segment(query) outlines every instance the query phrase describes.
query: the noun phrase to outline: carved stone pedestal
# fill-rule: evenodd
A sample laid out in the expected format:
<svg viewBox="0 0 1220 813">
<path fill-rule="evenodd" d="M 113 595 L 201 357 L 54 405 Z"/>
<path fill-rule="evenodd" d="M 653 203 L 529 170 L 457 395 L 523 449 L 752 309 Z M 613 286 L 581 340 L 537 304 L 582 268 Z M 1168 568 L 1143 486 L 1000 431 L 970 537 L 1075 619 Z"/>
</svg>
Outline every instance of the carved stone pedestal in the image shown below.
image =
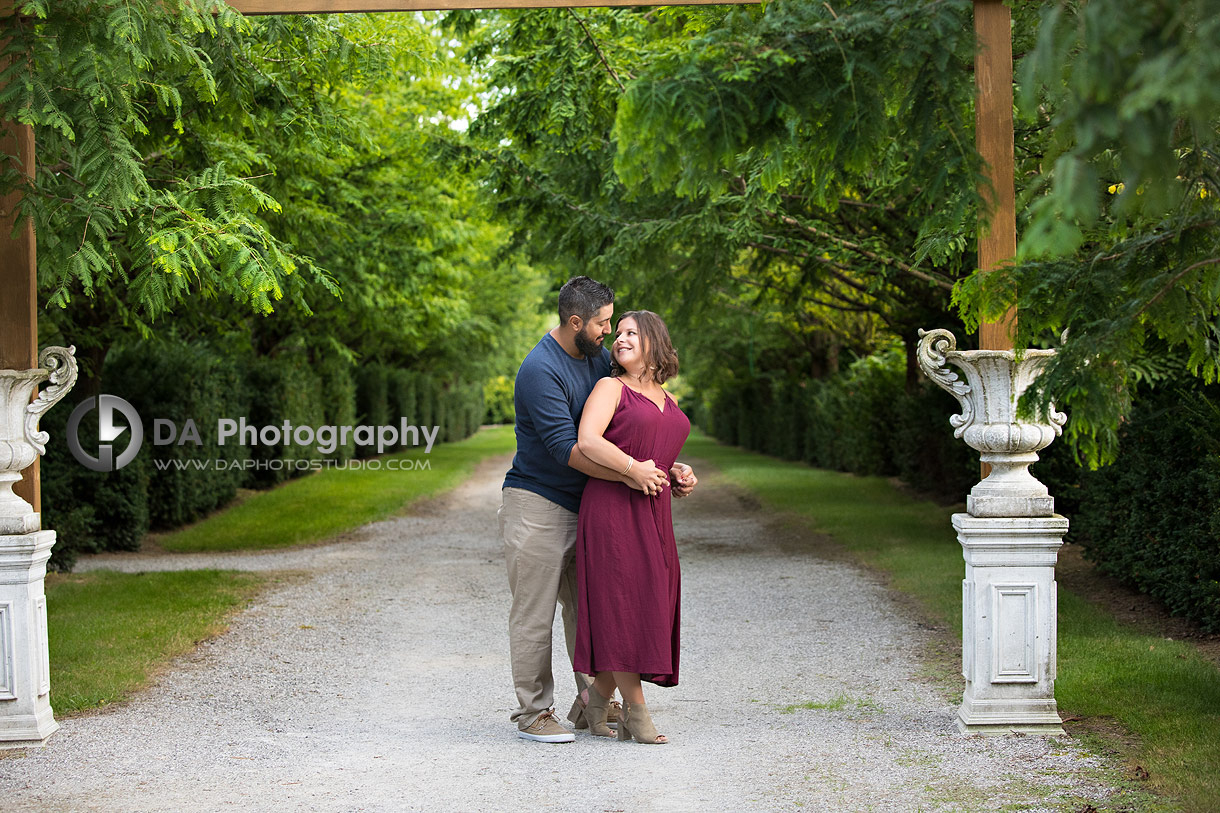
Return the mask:
<svg viewBox="0 0 1220 813">
<path fill-rule="evenodd" d="M 57 729 L 49 699 L 49 670 L 46 602 L 44 588 L 47 561 L 56 536 L 53 530 L 18 535 L 0 535 L 0 748 L 40 746 Z"/>
<path fill-rule="evenodd" d="M 1054 501 L 1046 488 L 1027 469 L 1062 430 L 1067 416 L 1050 408 L 1045 415 L 1021 415 L 1020 398 L 1054 354 L 1054 350 L 1002 351 L 956 351 L 954 336 L 946 330 L 922 331 L 917 360 L 927 376 L 957 399 L 963 411 L 949 419 L 955 435 L 980 452 L 980 460 L 990 466 L 990 474 L 973 487 L 967 499 L 968 513 L 954 514 L 952 523 L 962 547 L 966 568 L 963 584 L 963 673 L 967 683 L 957 720 L 962 732 L 987 734 L 1063 734 L 1054 696 L 1057 641 L 1057 598 L 1054 567 L 1069 521 L 1054 512 Z M 967 378 L 964 382 L 949 366 L 957 367 Z"/>
<path fill-rule="evenodd" d="M 962 671 L 967 683 L 957 721 L 962 732 L 988 734 L 1064 734 L 1053 693 L 1056 668 L 1057 595 L 1054 568 L 1069 520 L 1059 515 L 1043 517 L 981 518 L 958 512 L 951 519 L 965 558 L 965 577 L 963 581 L 963 648 Z"/>
<path fill-rule="evenodd" d="M 0 748 L 40 746 L 57 728 L 49 701 L 49 656 L 44 582 L 47 562 L 56 537 L 55 532 L 39 530 L 41 518 L 35 507 L 11 490 L 13 485 L 21 480 L 23 472 L 43 453 L 50 436 L 37 428 L 41 416 L 68 393 L 78 377 L 73 348 L 48 347 L 39 354 L 39 367 L 31 370 L 0 370 Z M 49 379 L 50 387 L 37 393 L 40 383 Z"/>
</svg>

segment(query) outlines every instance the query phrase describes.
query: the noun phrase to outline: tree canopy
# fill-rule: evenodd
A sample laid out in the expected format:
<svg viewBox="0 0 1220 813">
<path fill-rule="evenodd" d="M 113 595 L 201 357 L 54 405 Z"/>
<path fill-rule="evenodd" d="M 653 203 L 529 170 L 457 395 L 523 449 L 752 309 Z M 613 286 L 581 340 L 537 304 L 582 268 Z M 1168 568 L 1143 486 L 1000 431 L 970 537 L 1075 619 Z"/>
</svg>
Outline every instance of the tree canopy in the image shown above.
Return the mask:
<svg viewBox="0 0 1220 813">
<path fill-rule="evenodd" d="M 463 115 L 479 89 L 428 17 L 399 15 L 347 15 L 244 18 L 214 0 L 95 2 L 20 3 L 21 15 L 4 19 L 6 66 L 0 98 L 4 117 L 33 126 L 38 148 L 37 175 L 28 181 L 6 163 L 4 189 L 23 188 L 22 214 L 33 219 L 38 239 L 40 290 L 47 307 L 44 332 L 68 336 L 98 368 L 110 345 L 134 334 L 195 337 L 234 333 L 248 336 L 257 352 L 270 353 L 281 343 L 302 341 L 358 357 L 482 376 L 503 371 L 516 348 L 502 340 L 536 321 L 519 303 L 537 299 L 538 274 L 505 246 L 507 234 L 483 204 L 477 179 L 435 159 L 454 119 Z"/>
<path fill-rule="evenodd" d="M 455 31 L 472 40 L 471 59 L 493 90 L 472 129 L 468 160 L 488 164 L 500 207 L 518 218 L 518 239 L 538 256 L 608 279 L 635 304 L 663 311 L 683 338 L 702 390 L 752 375 L 818 377 L 834 371 L 842 354 L 864 355 L 898 335 L 913 349 L 917 328 L 946 322 L 952 285 L 972 271 L 977 160 L 973 151 L 970 3 L 888 3 L 829 5 L 782 3 L 760 8 L 600 10 L 450 15 Z"/>
<path fill-rule="evenodd" d="M 861 0 L 831 4 L 777 2 L 764 7 L 453 15 L 454 26 L 477 39 L 471 55 L 498 90 L 473 128 L 480 159 L 492 162 L 498 200 L 519 216 L 519 237 L 536 249 L 619 282 L 633 296 L 669 312 L 697 346 L 718 354 L 701 384 L 757 375 L 760 341 L 770 356 L 764 375 L 820 375 L 839 349 L 867 353 L 892 334 L 911 347 L 918 327 L 975 325 L 1015 304 L 1021 309 L 1019 346 L 1051 346 L 1066 328 L 1070 338 L 1030 399 L 1033 409 L 1051 398 L 1071 413 L 1070 438 L 1090 463 L 1111 459 L 1134 388 L 1183 368 L 1212 381 L 1216 370 L 1216 125 L 1215 2 L 1092 4 L 1049 2 L 1014 6 L 1014 50 L 1019 56 L 1018 184 L 1022 241 L 1013 266 L 990 276 L 975 273 L 979 161 L 974 149 L 971 3 L 964 0 Z M 720 327 L 713 345 L 703 344 L 708 324 Z"/>
<path fill-rule="evenodd" d="M 968 0 L 844 0 L 838 3 L 775 2 L 764 6 L 454 12 L 441 28 L 421 14 L 243 18 L 216 0 L 27 0 L 6 20 L 0 113 L 35 127 L 41 161 L 30 183 L 6 164 L 3 188 L 22 187 L 39 236 L 40 286 L 56 323 L 101 349 L 132 330 L 243 333 L 263 353 L 289 342 L 325 343 L 352 354 L 404 363 L 503 373 L 537 324 L 533 306 L 547 282 L 586 272 L 613 283 L 631 303 L 664 311 L 683 340 L 694 381 L 706 389 L 763 375 L 798 381 L 830 374 L 843 356 L 863 356 L 897 339 L 911 351 L 918 327 L 971 328 L 1015 303 L 1020 310 L 1018 346 L 1052 346 L 1068 331 L 1059 356 L 1030 397 L 1031 409 L 1053 399 L 1073 416 L 1068 430 L 1086 460 L 1107 461 L 1136 390 L 1185 371 L 1211 382 L 1218 371 L 1217 149 L 1220 0 L 1090 3 L 1050 1 L 1014 5 L 1021 250 L 1010 267 L 982 277 L 975 272 L 980 161 L 973 148 L 973 38 Z"/>
</svg>

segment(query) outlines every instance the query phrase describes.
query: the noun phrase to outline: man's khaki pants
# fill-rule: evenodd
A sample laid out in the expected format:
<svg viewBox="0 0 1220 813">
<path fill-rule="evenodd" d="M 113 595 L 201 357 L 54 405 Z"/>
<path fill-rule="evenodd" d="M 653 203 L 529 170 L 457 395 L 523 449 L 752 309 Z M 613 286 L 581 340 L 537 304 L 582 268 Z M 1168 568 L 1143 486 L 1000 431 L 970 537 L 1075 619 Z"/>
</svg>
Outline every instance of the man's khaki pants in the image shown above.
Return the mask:
<svg viewBox="0 0 1220 813">
<path fill-rule="evenodd" d="M 524 489 L 509 487 L 502 490 L 502 502 L 498 514 L 512 599 L 509 621 L 510 658 L 518 707 L 510 717 L 521 729 L 527 728 L 543 711 L 554 707 L 554 681 L 551 662 L 553 622 L 557 601 L 561 606 L 570 667 L 574 652 L 576 628 L 576 586 L 574 553 L 577 533 L 577 515 L 540 495 Z M 589 684 L 583 676 L 574 673 L 578 693 Z"/>
</svg>

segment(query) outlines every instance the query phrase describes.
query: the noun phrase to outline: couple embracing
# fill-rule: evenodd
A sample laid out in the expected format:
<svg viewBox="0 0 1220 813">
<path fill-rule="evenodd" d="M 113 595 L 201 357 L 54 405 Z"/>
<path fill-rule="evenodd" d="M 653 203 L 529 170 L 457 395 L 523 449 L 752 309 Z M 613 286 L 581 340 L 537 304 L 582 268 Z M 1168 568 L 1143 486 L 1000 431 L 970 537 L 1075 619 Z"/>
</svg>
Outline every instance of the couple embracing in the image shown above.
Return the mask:
<svg viewBox="0 0 1220 813">
<path fill-rule="evenodd" d="M 680 574 L 670 512 L 670 496 L 686 496 L 697 483 L 691 468 L 675 460 L 690 431 L 690 422 L 660 385 L 678 372 L 678 360 L 662 319 L 648 311 L 630 311 L 620 318 L 612 341 L 613 290 L 584 276 L 571 278 L 559 291 L 559 325 L 546 334 L 522 362 L 515 384 L 517 452 L 504 482 L 499 517 L 512 598 L 509 620 L 511 663 L 518 707 L 511 715 L 521 738 L 543 742 L 572 742 L 575 735 L 555 719 L 551 643 L 555 606 L 560 605 L 578 692 L 568 719 L 597 736 L 614 737 L 609 725 L 618 724 L 618 739 L 663 744 L 645 703 L 641 681 L 672 687 L 678 682 Z M 624 700 L 621 706 L 613 700 L 616 689 Z"/>
</svg>

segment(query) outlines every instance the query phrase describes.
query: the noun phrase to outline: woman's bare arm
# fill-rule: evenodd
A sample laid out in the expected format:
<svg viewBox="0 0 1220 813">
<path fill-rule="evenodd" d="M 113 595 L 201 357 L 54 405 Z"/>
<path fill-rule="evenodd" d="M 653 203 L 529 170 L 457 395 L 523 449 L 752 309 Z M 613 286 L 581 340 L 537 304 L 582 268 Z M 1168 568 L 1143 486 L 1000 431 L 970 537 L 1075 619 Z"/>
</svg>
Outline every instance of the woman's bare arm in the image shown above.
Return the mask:
<svg viewBox="0 0 1220 813">
<path fill-rule="evenodd" d="M 647 490 L 647 484 L 668 485 L 669 475 L 657 468 L 653 461 L 635 461 L 625 452 L 604 438 L 604 433 L 612 418 L 621 397 L 622 383 L 612 378 L 603 378 L 597 383 L 585 404 L 578 432 L 578 449 L 591 461 L 614 471 L 621 472 L 643 490 Z"/>
</svg>

